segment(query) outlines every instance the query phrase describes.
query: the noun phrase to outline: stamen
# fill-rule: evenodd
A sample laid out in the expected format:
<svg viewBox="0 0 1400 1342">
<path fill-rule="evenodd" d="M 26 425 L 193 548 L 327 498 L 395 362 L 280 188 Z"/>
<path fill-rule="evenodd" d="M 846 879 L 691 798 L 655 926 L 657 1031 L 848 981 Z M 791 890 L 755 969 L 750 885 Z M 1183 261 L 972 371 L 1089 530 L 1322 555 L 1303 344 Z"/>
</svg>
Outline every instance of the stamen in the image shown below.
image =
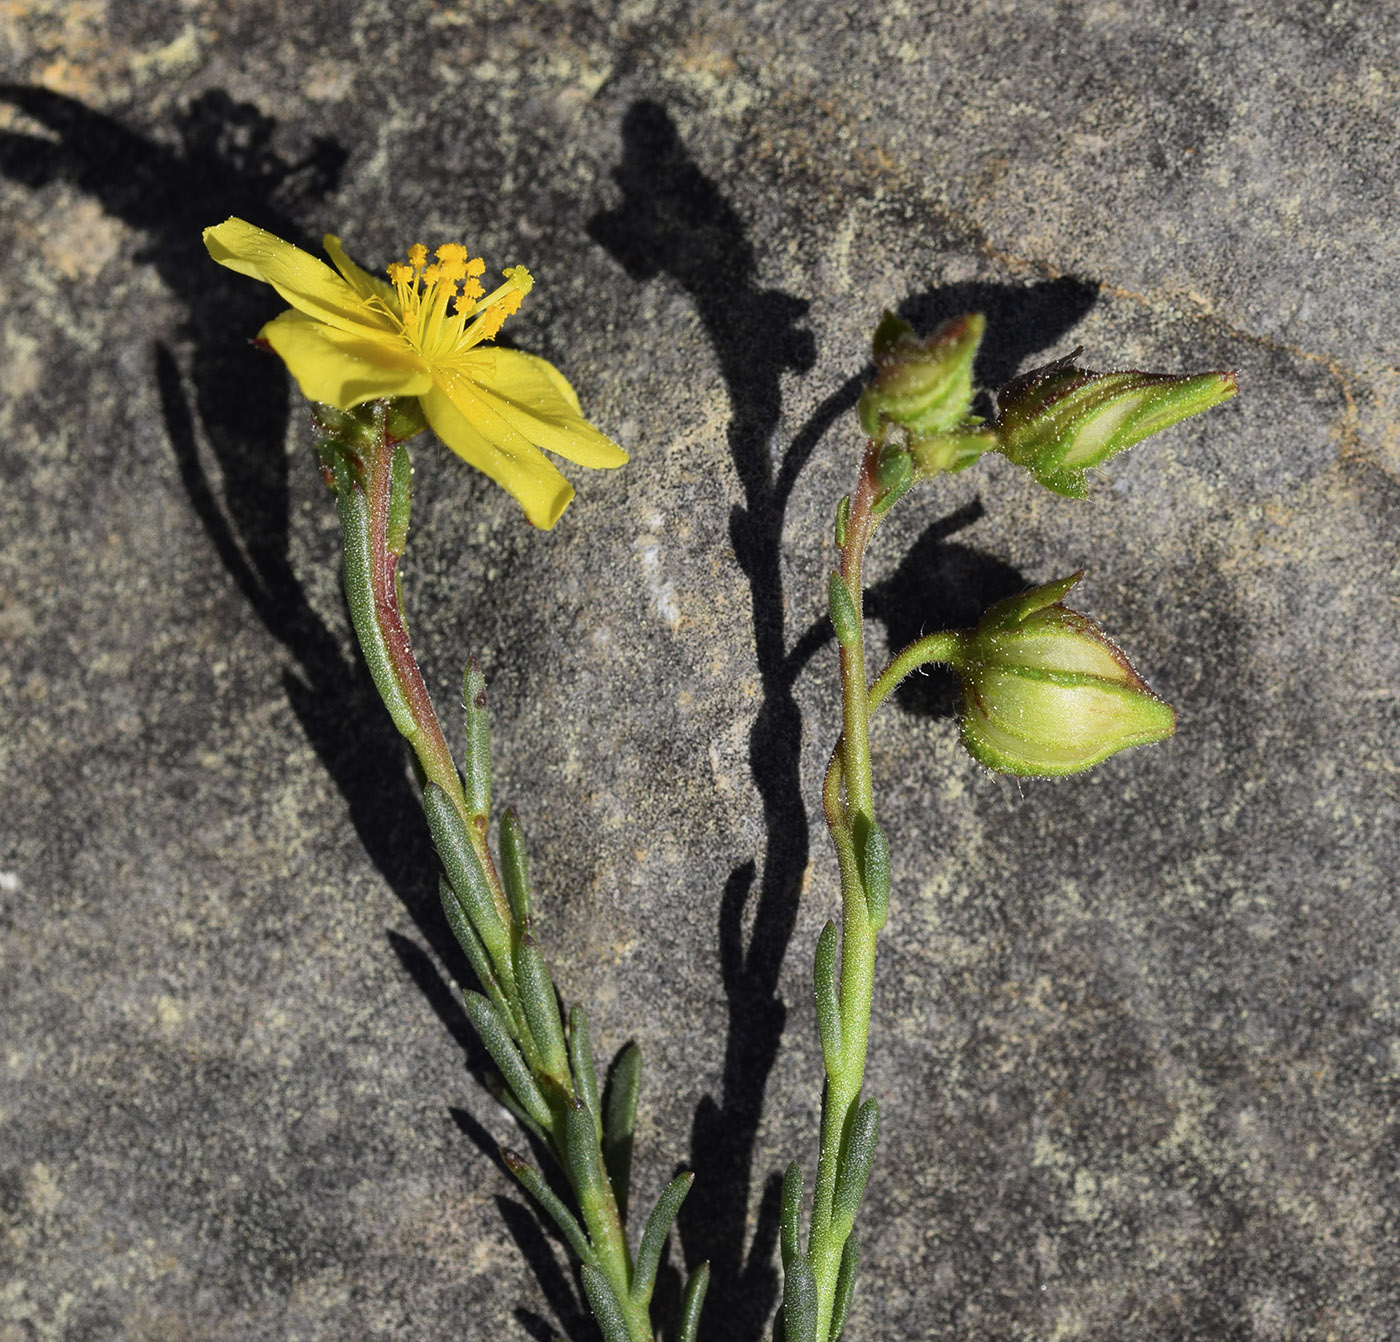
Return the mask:
<svg viewBox="0 0 1400 1342">
<path fill-rule="evenodd" d="M 427 258 L 427 248 L 421 244 L 414 244 L 407 253 L 409 262 L 415 269 L 420 269 L 425 265 Z"/>
</svg>

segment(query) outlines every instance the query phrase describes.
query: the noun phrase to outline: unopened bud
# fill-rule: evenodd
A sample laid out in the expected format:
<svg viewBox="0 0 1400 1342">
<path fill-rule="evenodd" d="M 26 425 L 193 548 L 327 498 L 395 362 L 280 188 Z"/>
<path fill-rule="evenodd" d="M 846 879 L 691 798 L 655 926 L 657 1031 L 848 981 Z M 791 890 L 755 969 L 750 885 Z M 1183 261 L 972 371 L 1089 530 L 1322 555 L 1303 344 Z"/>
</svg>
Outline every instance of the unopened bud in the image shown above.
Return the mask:
<svg viewBox="0 0 1400 1342">
<path fill-rule="evenodd" d="M 945 321 L 927 339 L 919 340 L 909 325 L 888 312 L 877 329 L 873 345 L 877 372 L 860 399 L 859 414 L 863 430 L 872 437 L 879 435 L 882 420 L 915 432 L 934 433 L 954 427 L 967 416 L 972 398 L 972 365 L 986 324 L 982 314 L 968 314 Z"/>
<path fill-rule="evenodd" d="M 1164 739 L 1175 730 L 1175 711 L 1148 688 L 1124 654 L 1092 621 L 1058 602 L 1083 577 L 1082 572 L 991 606 L 976 628 L 963 636 L 951 662 L 962 681 L 962 741 L 973 756 L 992 770 L 1022 776 L 1056 776 L 1082 772 L 1122 749 Z"/>
<path fill-rule="evenodd" d="M 997 448 L 1012 461 L 1027 468 L 1041 484 L 1055 492 L 1074 498 L 1086 495 L 1085 470 L 1157 432 L 1230 399 L 1238 391 L 1234 372 L 1223 371 L 1189 375 L 1158 374 L 1139 371 L 1093 372 L 1075 365 L 1080 349 L 1073 354 L 1015 379 L 998 393 L 999 414 L 992 427 L 998 438 Z"/>
</svg>

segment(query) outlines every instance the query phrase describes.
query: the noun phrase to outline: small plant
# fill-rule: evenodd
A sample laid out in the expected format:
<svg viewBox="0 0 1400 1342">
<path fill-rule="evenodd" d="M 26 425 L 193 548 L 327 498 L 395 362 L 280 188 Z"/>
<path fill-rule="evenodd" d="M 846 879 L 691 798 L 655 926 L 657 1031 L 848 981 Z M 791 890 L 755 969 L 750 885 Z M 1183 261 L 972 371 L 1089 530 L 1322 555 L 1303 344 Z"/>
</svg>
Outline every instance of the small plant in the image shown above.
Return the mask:
<svg viewBox="0 0 1400 1342">
<path fill-rule="evenodd" d="M 548 362 L 490 343 L 534 283 L 522 266 L 487 293 L 484 262 L 459 245 L 415 247 L 380 280 L 352 263 L 334 236 L 324 241 L 335 268 L 236 218 L 204 233 L 214 260 L 275 287 L 292 308 L 262 328 L 257 341 L 281 357 L 311 402 L 323 477 L 335 496 L 342 531 L 344 588 L 359 646 L 389 715 L 413 750 L 427 823 L 442 865 L 443 912 L 478 981 L 464 993 L 467 1013 L 496 1067 L 493 1091 L 567 1183 L 568 1199 L 522 1154 L 502 1148 L 504 1163 L 554 1222 L 579 1262 L 581 1283 L 605 1342 L 653 1342 L 651 1301 L 663 1248 L 693 1176 L 682 1172 L 660 1192 L 634 1252 L 625 1229 L 642 1058 L 630 1043 L 615 1058 L 606 1089 L 599 1085 L 583 1007 L 563 1008 L 549 973 L 527 871 L 523 826 L 513 808 L 500 815 L 496 853 L 488 840 L 492 808 L 489 730 L 484 677 L 473 659 L 463 675 L 466 753 L 454 761 L 410 645 L 398 576 L 411 522 L 412 469 L 406 442 L 425 428 L 510 492 L 536 527 L 554 527 L 574 493 L 544 451 L 592 468 L 621 466 L 627 454 L 584 419 L 571 386 Z M 1088 470 L 1120 450 L 1236 394 L 1233 374 L 1090 373 L 1070 356 L 1020 377 L 996 393 L 990 422 L 974 417 L 972 369 L 985 322 L 975 313 L 947 322 L 925 340 L 888 313 L 874 335 L 875 376 L 859 402 L 865 442 L 854 490 L 837 505 L 828 608 L 839 646 L 843 728 L 826 774 L 822 803 L 840 869 L 841 919 L 827 922 L 816 947 L 814 985 L 824 1073 L 820 1150 L 804 1248 L 802 1167 L 794 1161 L 782 1182 L 780 1243 L 785 1279 L 777 1342 L 834 1342 L 844 1331 L 859 1269 L 855 1223 L 878 1142 L 879 1106 L 862 1095 L 879 932 L 887 921 L 891 896 L 890 842 L 877 819 L 868 722 L 905 675 L 933 661 L 950 665 L 961 681 L 961 740 L 983 766 L 1023 777 L 1079 773 L 1120 750 L 1168 737 L 1176 719 L 1096 624 L 1062 604 L 1082 573 L 996 603 L 972 629 L 931 633 L 902 650 L 872 682 L 867 675 L 862 619 L 864 554 L 885 516 L 920 483 L 999 451 L 1056 493 L 1082 498 Z M 694 1342 L 710 1273 L 703 1263 L 689 1277 L 670 1336 Z"/>
</svg>

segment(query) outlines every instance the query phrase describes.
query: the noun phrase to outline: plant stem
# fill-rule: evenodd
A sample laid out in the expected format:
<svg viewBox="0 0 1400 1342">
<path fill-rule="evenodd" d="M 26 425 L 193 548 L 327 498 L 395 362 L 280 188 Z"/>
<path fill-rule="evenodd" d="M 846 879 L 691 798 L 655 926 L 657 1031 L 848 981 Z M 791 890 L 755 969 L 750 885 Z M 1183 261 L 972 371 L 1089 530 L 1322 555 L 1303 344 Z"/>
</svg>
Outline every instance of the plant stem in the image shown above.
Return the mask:
<svg viewBox="0 0 1400 1342">
<path fill-rule="evenodd" d="M 370 433 L 362 419 L 344 436 L 330 435 L 344 467 L 328 467 L 328 477 L 338 494 L 345 545 L 344 575 L 347 598 L 362 652 L 393 720 L 413 749 L 425 784 L 439 788 L 460 818 L 502 924 L 509 930 L 509 945 L 487 953 L 518 1026 L 528 1015 L 521 1003 L 516 968 L 520 955 L 537 956 L 530 943 L 521 951 L 525 928 L 515 919 L 488 842 L 486 816 L 472 811 L 411 645 L 400 602 L 396 555 L 389 542 L 390 515 L 395 503 L 394 454 L 397 443 L 389 434 L 387 406 L 381 402 L 371 407 Z M 586 1228 L 594 1270 L 605 1279 L 615 1301 L 607 1315 L 624 1329 L 629 1342 L 654 1342 L 647 1304 L 631 1297 L 633 1262 L 614 1189 L 605 1169 L 596 1117 L 579 1099 L 583 1088 L 568 1063 L 545 1070 L 537 1043 L 526 1028 L 518 1040 L 535 1081 L 545 1088 L 552 1122 L 538 1129 L 568 1177 Z M 539 958 L 535 1001 L 545 1000 L 553 1012 L 556 992 Z M 521 1181 L 538 1179 L 531 1170 Z M 500 1046 L 516 1046 L 505 1038 Z"/>
<path fill-rule="evenodd" d="M 839 571 L 850 592 L 857 616 L 854 637 L 840 646 L 843 728 L 824 787 L 824 811 L 839 862 L 842 898 L 839 1005 L 841 1049 L 837 1058 L 827 1058 L 817 1179 L 809 1241 L 809 1254 L 817 1286 L 817 1339 L 828 1339 L 838 1274 L 850 1227 L 836 1222 L 834 1203 L 845 1138 L 859 1102 L 864 1073 L 874 975 L 877 929 L 871 920 L 858 845 L 874 819 L 868 724 L 870 704 L 865 671 L 864 641 L 860 618 L 863 605 L 862 570 L 864 552 L 876 522 L 872 509 L 877 492 L 875 474 L 880 444 L 868 443 L 858 485 L 852 499 Z"/>
</svg>

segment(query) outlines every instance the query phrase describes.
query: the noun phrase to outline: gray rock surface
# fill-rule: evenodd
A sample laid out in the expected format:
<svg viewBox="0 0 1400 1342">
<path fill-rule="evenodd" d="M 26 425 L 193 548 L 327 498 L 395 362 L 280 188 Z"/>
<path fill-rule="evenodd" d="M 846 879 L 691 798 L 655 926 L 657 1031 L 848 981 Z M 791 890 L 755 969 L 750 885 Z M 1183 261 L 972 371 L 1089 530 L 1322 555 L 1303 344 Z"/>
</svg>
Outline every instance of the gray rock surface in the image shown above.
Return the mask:
<svg viewBox="0 0 1400 1342">
<path fill-rule="evenodd" d="M 1084 344 L 1090 366 L 1238 367 L 1240 398 L 1109 465 L 1087 505 L 1051 497 L 999 460 L 900 507 L 871 561 L 874 650 L 1084 565 L 1082 598 L 1181 713 L 1178 737 L 1071 781 L 1016 786 L 960 754 L 944 681 L 918 681 L 876 724 L 877 795 L 894 848 L 894 914 L 883 940 L 868 1088 L 885 1113 L 850 1338 L 1389 1339 L 1400 1333 L 1400 940 L 1396 674 L 1400 304 L 1396 162 L 1400 13 L 1379 4 L 912 4 L 261 3 L 17 0 L 0 16 L 0 1031 L 0 1339 L 591 1338 L 570 1269 L 493 1156 L 513 1125 L 487 1094 L 454 984 L 467 973 L 437 913 L 433 862 L 398 746 L 352 655 L 335 571 L 337 536 L 302 408 L 276 363 L 244 345 L 279 300 L 206 261 L 198 230 L 237 213 L 307 244 L 331 228 L 375 268 L 415 241 L 467 240 L 494 264 L 528 263 L 539 283 L 510 334 L 568 371 L 593 418 L 634 452 L 623 472 L 575 475 L 580 498 L 554 533 L 531 533 L 508 498 L 424 439 L 406 589 L 419 651 L 443 706 L 470 650 L 491 676 L 501 798 L 517 803 L 531 835 L 547 947 L 564 994 L 587 1004 L 606 1052 L 635 1037 L 648 1058 L 637 1187 L 649 1199 L 679 1165 L 700 1173 L 671 1261 L 714 1260 L 708 1342 L 757 1342 L 775 1299 L 773 1179 L 793 1156 L 814 1168 L 820 1065 L 808 987 L 812 948 L 837 892 L 816 793 L 838 718 L 833 651 L 822 624 L 830 510 L 855 473 L 854 401 L 874 320 L 891 305 L 921 325 L 973 306 L 990 314 L 984 383 Z"/>
</svg>

